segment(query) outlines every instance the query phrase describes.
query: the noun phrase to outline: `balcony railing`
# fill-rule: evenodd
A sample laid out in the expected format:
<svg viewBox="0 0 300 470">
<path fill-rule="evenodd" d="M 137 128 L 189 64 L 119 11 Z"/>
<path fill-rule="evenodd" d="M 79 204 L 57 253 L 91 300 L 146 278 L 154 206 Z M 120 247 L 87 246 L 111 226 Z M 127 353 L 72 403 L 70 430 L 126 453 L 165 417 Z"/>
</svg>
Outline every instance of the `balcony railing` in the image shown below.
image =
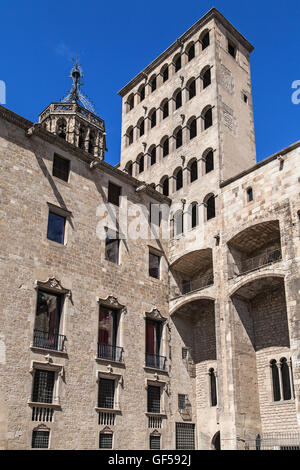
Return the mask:
<svg viewBox="0 0 300 470">
<path fill-rule="evenodd" d="M 123 348 L 121 347 L 114 346 L 101 343 L 98 343 L 98 358 L 109 360 L 117 362 L 123 362 Z"/>
<path fill-rule="evenodd" d="M 64 345 L 66 338 L 64 335 L 57 334 L 53 334 L 51 333 L 38 330 L 34 330 L 34 335 L 33 346 L 35 347 L 60 351 L 64 351 Z"/>
<path fill-rule="evenodd" d="M 146 366 L 149 367 L 161 370 L 165 370 L 166 368 L 166 357 L 163 356 L 146 353 L 146 359 L 145 357 L 146 362 Z"/>
<path fill-rule="evenodd" d="M 186 294 L 193 291 L 205 288 L 213 284 L 213 279 L 198 278 L 198 279 L 193 280 L 189 281 L 183 281 L 182 284 L 182 294 Z"/>
<path fill-rule="evenodd" d="M 264 266 L 280 261 L 282 258 L 282 254 L 280 249 L 278 249 L 271 251 L 267 251 L 255 257 L 247 259 L 242 261 L 240 273 L 245 273 L 249 271 L 251 271 L 260 267 Z"/>
</svg>

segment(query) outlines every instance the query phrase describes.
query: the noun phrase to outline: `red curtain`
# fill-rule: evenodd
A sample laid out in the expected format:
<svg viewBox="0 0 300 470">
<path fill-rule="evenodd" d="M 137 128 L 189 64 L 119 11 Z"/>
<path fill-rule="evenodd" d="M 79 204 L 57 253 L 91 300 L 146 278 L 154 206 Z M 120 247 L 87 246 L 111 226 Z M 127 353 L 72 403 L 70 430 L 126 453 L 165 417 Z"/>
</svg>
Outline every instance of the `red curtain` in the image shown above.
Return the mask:
<svg viewBox="0 0 300 470">
<path fill-rule="evenodd" d="M 98 338 L 98 342 L 107 345 L 112 344 L 113 326 L 113 319 L 112 312 L 109 310 L 105 308 L 100 308 L 99 313 L 99 321 Z"/>
<path fill-rule="evenodd" d="M 155 323 L 151 321 L 147 320 L 146 323 L 146 353 L 149 354 L 155 354 L 155 331 L 156 333 Z"/>
</svg>

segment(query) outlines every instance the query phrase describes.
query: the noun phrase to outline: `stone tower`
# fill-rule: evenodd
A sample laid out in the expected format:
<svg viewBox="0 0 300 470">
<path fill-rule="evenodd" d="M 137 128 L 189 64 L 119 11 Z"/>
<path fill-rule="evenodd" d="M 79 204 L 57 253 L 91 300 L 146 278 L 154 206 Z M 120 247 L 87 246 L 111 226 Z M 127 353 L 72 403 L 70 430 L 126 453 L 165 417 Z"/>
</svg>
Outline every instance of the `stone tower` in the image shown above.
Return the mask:
<svg viewBox="0 0 300 470">
<path fill-rule="evenodd" d="M 71 77 L 73 82 L 71 90 L 67 96 L 60 103 L 52 103 L 39 115 L 39 122 L 44 128 L 60 137 L 70 143 L 97 158 L 104 161 L 104 153 L 106 149 L 105 138 L 106 135 L 104 121 L 96 115 L 93 107 L 87 98 L 81 93 L 81 89 L 83 74 L 77 60 L 71 71 Z"/>
</svg>

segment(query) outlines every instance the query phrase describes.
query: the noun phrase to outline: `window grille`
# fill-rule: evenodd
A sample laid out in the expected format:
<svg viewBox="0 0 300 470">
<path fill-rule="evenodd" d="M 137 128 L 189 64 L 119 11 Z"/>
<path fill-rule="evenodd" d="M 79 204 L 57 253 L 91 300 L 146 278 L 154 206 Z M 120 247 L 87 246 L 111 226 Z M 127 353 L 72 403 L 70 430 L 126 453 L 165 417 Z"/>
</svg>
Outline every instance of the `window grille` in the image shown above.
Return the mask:
<svg viewBox="0 0 300 470">
<path fill-rule="evenodd" d="M 160 450 L 160 440 L 161 436 L 157 436 L 153 435 L 154 436 L 150 436 L 150 450 Z"/>
<path fill-rule="evenodd" d="M 147 401 L 148 407 L 147 411 L 150 413 L 160 413 L 160 393 L 161 395 L 160 387 L 154 386 L 150 386 L 149 384 L 147 391 Z"/>
<path fill-rule="evenodd" d="M 148 419 L 148 428 L 151 428 L 158 429 L 162 428 L 162 417 L 158 416 L 149 416 Z"/>
<path fill-rule="evenodd" d="M 32 401 L 42 403 L 52 403 L 53 399 L 53 393 L 55 377 L 55 372 L 51 371 L 42 370 L 36 369 L 34 375 L 33 394 Z"/>
<path fill-rule="evenodd" d="M 53 420 L 54 410 L 53 408 L 33 407 L 32 410 L 32 421 L 48 422 L 52 422 Z"/>
<path fill-rule="evenodd" d="M 195 426 L 194 424 L 184 423 L 176 423 L 176 450 L 194 450 L 195 448 Z"/>
<path fill-rule="evenodd" d="M 101 408 L 108 408 L 113 409 L 114 407 L 114 397 L 115 385 L 115 381 L 110 379 L 106 379 L 100 378 L 99 380 L 98 401 L 98 407 Z"/>
<path fill-rule="evenodd" d="M 70 161 L 57 155 L 54 155 L 53 164 L 52 175 L 62 180 L 67 182 L 69 178 L 69 175 Z"/>
<path fill-rule="evenodd" d="M 48 448 L 49 444 L 49 431 L 33 431 L 32 438 L 32 448 Z"/>
<path fill-rule="evenodd" d="M 110 449 L 112 449 L 112 445 L 113 435 L 112 433 L 100 433 L 99 442 L 99 448 Z"/>
<path fill-rule="evenodd" d="M 187 398 L 185 394 L 179 394 L 178 397 L 178 409 L 181 410 L 185 409 L 186 407 L 186 398 Z"/>
<path fill-rule="evenodd" d="M 116 416 L 114 412 L 99 412 L 98 424 L 101 425 L 106 425 L 110 426 L 115 424 L 115 416 Z"/>
</svg>

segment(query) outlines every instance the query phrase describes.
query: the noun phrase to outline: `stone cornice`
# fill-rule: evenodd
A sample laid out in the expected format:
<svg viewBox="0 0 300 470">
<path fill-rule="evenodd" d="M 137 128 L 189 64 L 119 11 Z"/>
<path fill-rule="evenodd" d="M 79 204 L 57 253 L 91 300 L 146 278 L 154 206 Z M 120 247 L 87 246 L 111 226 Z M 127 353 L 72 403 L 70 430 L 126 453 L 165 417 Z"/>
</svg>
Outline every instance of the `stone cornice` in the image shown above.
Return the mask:
<svg viewBox="0 0 300 470">
<path fill-rule="evenodd" d="M 215 19 L 228 29 L 228 30 L 237 40 L 240 43 L 246 48 L 249 53 L 253 51 L 254 47 L 248 42 L 242 34 L 237 31 L 234 27 L 216 8 L 213 8 L 201 18 L 173 43 L 161 54 L 127 84 L 117 93 L 122 97 L 125 95 L 135 86 L 148 75 L 160 64 L 166 60 L 169 56 L 177 50 L 181 43 L 185 42 L 194 34 L 207 23 L 213 19 Z"/>
</svg>

